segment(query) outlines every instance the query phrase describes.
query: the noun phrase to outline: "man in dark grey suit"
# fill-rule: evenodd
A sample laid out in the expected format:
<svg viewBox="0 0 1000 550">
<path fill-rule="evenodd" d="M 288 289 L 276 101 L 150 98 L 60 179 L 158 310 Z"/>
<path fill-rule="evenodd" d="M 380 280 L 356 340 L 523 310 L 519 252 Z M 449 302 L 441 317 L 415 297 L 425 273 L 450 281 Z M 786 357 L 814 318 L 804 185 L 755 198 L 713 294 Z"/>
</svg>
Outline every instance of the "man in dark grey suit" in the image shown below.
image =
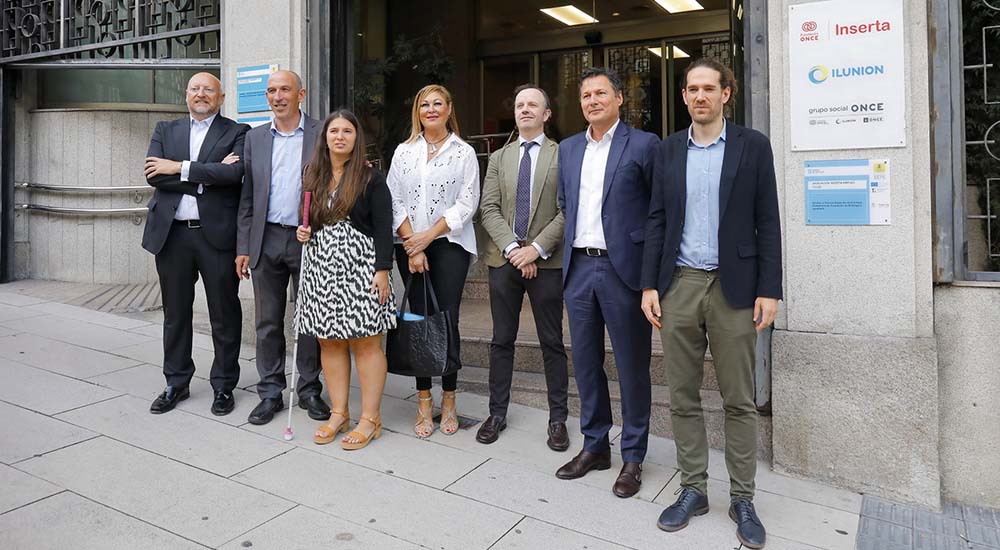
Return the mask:
<svg viewBox="0 0 1000 550">
<path fill-rule="evenodd" d="M 238 215 L 236 272 L 241 279 L 252 278 L 255 300 L 256 334 L 256 363 L 260 379 L 257 389 L 261 402 L 249 415 L 248 422 L 259 425 L 269 423 L 275 414 L 284 408 L 282 393 L 286 386 L 284 321 L 289 277 L 297 290 L 302 248 L 295 235 L 300 220 L 301 179 L 303 168 L 312 157 L 321 123 L 301 112 L 299 107 L 306 94 L 298 75 L 290 71 L 278 71 L 269 76 L 266 95 L 274 117 L 271 123 L 259 126 L 247 133 L 244 151 L 245 174 Z M 312 337 L 301 335 L 298 340 L 299 403 L 313 419 L 324 420 L 330 417 L 330 408 L 320 397 L 321 387 L 318 341 Z"/>
</svg>

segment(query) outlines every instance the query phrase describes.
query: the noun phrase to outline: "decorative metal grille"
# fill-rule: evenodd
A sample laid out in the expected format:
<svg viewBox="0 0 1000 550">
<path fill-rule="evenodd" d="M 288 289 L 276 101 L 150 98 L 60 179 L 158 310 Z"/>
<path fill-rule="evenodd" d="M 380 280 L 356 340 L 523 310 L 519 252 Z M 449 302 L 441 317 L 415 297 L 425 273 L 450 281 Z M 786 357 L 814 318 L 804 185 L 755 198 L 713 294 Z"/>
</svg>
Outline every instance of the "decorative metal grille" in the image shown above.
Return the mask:
<svg viewBox="0 0 1000 550">
<path fill-rule="evenodd" d="M 966 240 L 965 260 L 967 268 L 972 271 L 1000 271 L 1000 166 L 1000 65 L 1000 3 L 995 0 L 964 0 L 962 4 L 964 65 L 965 80 L 964 89 L 965 126 Z"/>
<path fill-rule="evenodd" d="M 654 101 L 653 78 L 660 75 L 660 57 L 652 53 L 649 48 L 660 48 L 659 44 L 638 45 L 608 48 L 608 66 L 618 73 L 622 80 L 625 96 L 621 111 L 621 117 L 629 126 L 648 130 L 653 126 L 654 116 L 659 117 L 654 111 Z"/>
<path fill-rule="evenodd" d="M 109 59 L 212 58 L 219 55 L 219 0 L 0 0 L 0 61 L 17 60 L 14 58 Z"/>
</svg>

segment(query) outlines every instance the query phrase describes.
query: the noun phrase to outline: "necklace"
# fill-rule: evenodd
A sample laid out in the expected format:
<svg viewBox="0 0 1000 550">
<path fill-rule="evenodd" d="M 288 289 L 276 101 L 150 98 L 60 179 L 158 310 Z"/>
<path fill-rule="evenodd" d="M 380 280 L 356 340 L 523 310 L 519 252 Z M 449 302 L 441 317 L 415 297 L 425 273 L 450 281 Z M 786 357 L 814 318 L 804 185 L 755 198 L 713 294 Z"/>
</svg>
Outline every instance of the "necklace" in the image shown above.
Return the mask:
<svg viewBox="0 0 1000 550">
<path fill-rule="evenodd" d="M 430 154 L 432 155 L 436 153 L 438 149 L 437 144 L 442 142 L 452 135 L 448 132 L 445 136 L 438 140 L 434 142 L 428 141 L 430 148 Z M 425 138 L 426 141 L 426 135 Z"/>
</svg>

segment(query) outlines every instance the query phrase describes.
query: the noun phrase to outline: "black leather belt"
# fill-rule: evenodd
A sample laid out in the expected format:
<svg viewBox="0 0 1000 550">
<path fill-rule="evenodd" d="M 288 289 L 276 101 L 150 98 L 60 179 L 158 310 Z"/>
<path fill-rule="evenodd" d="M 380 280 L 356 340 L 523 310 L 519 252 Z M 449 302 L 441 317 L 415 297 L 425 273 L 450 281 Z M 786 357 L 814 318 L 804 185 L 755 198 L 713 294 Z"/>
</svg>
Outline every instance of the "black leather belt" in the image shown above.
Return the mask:
<svg viewBox="0 0 1000 550">
<path fill-rule="evenodd" d="M 194 229 L 201 228 L 202 226 L 199 220 L 176 220 L 172 223 L 186 226 L 187 228 Z"/>
<path fill-rule="evenodd" d="M 267 225 L 277 226 L 278 227 L 289 230 L 296 230 L 298 226 L 284 224 L 273 222 L 266 222 Z"/>
<path fill-rule="evenodd" d="M 573 250 L 584 254 L 591 257 L 604 257 L 608 256 L 608 251 L 605 249 L 589 247 L 583 248 L 574 248 Z"/>
</svg>

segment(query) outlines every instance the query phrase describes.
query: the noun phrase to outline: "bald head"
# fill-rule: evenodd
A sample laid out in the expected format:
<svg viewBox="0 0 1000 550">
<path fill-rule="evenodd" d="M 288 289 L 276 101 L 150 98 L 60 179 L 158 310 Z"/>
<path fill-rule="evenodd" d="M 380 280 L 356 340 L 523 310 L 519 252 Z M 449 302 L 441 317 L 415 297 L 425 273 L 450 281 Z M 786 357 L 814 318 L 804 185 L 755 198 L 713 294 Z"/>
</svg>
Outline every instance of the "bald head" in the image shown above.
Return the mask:
<svg viewBox="0 0 1000 550">
<path fill-rule="evenodd" d="M 220 80 L 212 74 L 205 72 L 194 74 L 190 79 L 186 91 L 186 102 L 191 116 L 199 121 L 216 114 L 223 102 L 225 95 L 222 91 L 222 86 Z"/>
<path fill-rule="evenodd" d="M 275 122 L 279 130 L 293 129 L 298 125 L 301 116 L 300 109 L 300 104 L 304 100 L 306 92 L 302 87 L 301 78 L 294 72 L 282 69 L 271 74 L 267 81 L 266 98 L 275 118 Z"/>
</svg>

